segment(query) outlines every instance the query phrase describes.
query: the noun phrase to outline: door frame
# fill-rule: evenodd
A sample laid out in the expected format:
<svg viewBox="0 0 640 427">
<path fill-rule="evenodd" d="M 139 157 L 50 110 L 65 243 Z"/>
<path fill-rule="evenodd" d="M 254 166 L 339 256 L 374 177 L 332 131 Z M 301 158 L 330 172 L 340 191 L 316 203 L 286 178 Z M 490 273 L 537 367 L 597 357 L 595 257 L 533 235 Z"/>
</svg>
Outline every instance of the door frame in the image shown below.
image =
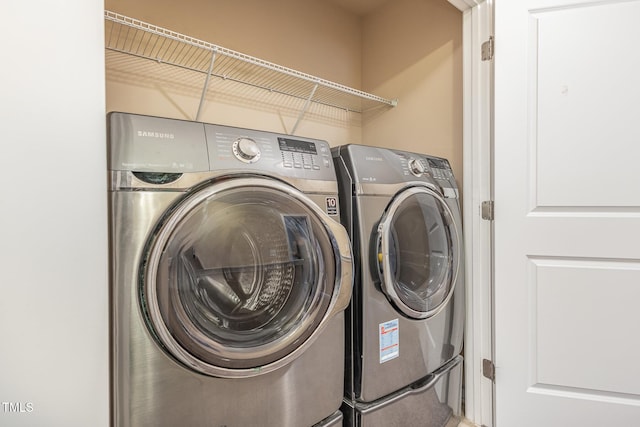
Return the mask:
<svg viewBox="0 0 640 427">
<path fill-rule="evenodd" d="M 482 61 L 482 44 L 493 36 L 493 16 L 494 0 L 447 0 L 463 13 L 463 216 L 465 247 L 466 316 L 464 353 L 465 361 L 465 415 L 468 420 L 479 426 L 493 427 L 494 423 L 494 382 L 483 375 L 483 358 L 492 361 L 494 352 L 493 337 L 493 221 L 482 219 L 482 202 L 493 200 L 493 60 Z"/>
</svg>

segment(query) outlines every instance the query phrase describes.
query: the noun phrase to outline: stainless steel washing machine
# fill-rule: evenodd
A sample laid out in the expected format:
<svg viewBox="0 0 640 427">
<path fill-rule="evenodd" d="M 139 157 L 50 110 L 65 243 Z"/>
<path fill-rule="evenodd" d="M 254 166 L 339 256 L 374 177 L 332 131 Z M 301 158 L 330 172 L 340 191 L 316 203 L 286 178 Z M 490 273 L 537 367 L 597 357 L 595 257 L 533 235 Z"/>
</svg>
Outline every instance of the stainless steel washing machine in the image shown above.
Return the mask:
<svg viewBox="0 0 640 427">
<path fill-rule="evenodd" d="M 449 163 L 445 159 L 402 151 L 357 145 L 347 145 L 332 149 L 340 184 L 342 220 L 353 242 L 355 275 L 352 301 L 347 311 L 346 366 L 344 412 L 347 426 L 402 426 L 441 427 L 454 421 L 460 412 L 463 329 L 464 325 L 464 286 L 462 228 L 457 186 Z"/>
<path fill-rule="evenodd" d="M 328 145 L 325 141 L 201 123 L 112 112 L 108 117 L 110 185 L 112 424 L 119 427 L 164 426 L 339 426 L 343 390 L 344 312 L 351 296 L 352 272 L 350 245 L 345 229 L 340 224 L 336 176 Z"/>
</svg>

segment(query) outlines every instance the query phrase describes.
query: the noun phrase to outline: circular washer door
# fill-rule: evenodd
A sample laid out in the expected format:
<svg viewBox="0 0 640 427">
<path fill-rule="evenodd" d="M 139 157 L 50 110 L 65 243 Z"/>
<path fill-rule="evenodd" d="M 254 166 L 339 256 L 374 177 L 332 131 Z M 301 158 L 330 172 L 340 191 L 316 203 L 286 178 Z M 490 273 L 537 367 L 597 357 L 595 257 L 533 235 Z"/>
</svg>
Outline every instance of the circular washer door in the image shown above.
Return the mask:
<svg viewBox="0 0 640 427">
<path fill-rule="evenodd" d="M 228 378 L 256 375 L 274 370 L 295 358 L 311 343 L 322 328 L 339 288 L 339 254 L 332 243 L 333 237 L 324 220 L 325 214 L 303 194 L 285 184 L 262 178 L 234 178 L 207 186 L 187 196 L 165 215 L 148 245 L 140 291 L 141 304 L 152 332 L 167 352 L 184 364 L 201 373 Z"/>
<path fill-rule="evenodd" d="M 438 313 L 445 305 L 453 293 L 459 265 L 461 246 L 460 237 L 450 209 L 441 195 L 427 187 L 411 187 L 397 194 L 387 208 L 378 228 L 378 264 L 382 282 L 381 286 L 384 293 L 404 315 L 416 319 L 426 319 Z"/>
</svg>

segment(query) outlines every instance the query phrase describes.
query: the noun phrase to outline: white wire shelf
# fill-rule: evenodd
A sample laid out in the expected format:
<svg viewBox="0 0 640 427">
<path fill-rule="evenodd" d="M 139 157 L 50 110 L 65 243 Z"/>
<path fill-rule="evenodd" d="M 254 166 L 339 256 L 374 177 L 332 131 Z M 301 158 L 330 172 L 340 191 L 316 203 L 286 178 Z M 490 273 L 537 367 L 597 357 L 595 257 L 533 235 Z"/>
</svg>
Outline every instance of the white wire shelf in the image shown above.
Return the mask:
<svg viewBox="0 0 640 427">
<path fill-rule="evenodd" d="M 239 83 L 278 94 L 290 96 L 305 101 L 304 106 L 298 117 L 298 122 L 303 117 L 310 103 L 315 103 L 359 113 L 375 107 L 395 107 L 398 101 L 387 99 L 244 54 L 132 18 L 109 11 L 105 11 L 105 46 L 107 50 L 177 67 L 204 75 L 205 79 L 196 120 L 198 119 L 212 78 Z"/>
</svg>

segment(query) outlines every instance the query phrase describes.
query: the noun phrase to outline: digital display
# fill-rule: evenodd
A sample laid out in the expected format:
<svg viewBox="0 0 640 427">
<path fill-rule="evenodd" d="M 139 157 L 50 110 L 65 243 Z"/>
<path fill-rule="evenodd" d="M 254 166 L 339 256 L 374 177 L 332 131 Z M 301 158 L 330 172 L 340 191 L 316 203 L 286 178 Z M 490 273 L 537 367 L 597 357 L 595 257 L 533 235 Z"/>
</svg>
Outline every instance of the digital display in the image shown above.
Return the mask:
<svg viewBox="0 0 640 427">
<path fill-rule="evenodd" d="M 306 141 L 296 140 L 284 138 L 278 138 L 279 143 L 279 147 L 281 151 L 286 151 L 316 155 L 317 153 L 316 147 L 315 143 Z"/>
<path fill-rule="evenodd" d="M 441 159 L 428 158 L 427 160 L 428 160 L 430 166 L 433 167 L 441 169 L 451 169 L 447 160 Z"/>
</svg>

